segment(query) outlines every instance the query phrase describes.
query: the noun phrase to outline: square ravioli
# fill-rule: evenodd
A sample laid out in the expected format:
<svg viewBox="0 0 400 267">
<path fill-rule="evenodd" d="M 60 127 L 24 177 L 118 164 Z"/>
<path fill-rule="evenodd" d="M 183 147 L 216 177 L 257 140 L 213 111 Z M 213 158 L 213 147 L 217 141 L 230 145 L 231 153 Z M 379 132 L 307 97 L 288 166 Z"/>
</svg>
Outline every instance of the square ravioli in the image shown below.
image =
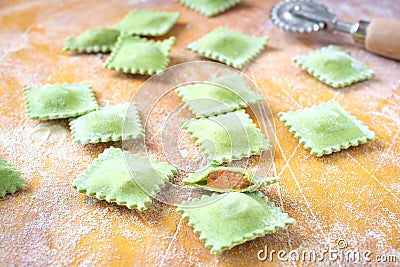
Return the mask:
<svg viewBox="0 0 400 267">
<path fill-rule="evenodd" d="M 13 194 L 17 191 L 26 189 L 26 182 L 21 176 L 20 172 L 7 163 L 5 160 L 0 157 L 0 197 L 2 198 L 8 193 Z"/>
<path fill-rule="evenodd" d="M 124 138 L 124 140 L 143 137 L 144 135 L 138 111 L 135 103 L 127 103 L 112 106 L 108 106 L 96 111 L 87 114 L 70 121 L 70 125 L 74 142 L 83 144 L 103 142 L 114 141 L 118 141 Z"/>
<path fill-rule="evenodd" d="M 223 28 L 218 28 L 195 42 L 189 45 L 188 49 L 205 57 L 221 62 L 239 69 L 243 68 L 246 64 L 256 57 L 263 49 L 268 40 L 268 37 L 255 37 L 243 34 L 238 32 Z"/>
<path fill-rule="evenodd" d="M 375 73 L 365 65 L 344 52 L 337 46 L 330 45 L 330 46 L 322 48 L 309 54 L 295 57 L 294 62 L 298 64 L 302 68 L 319 80 L 335 88 L 339 88 L 347 86 L 357 82 L 371 78 Z"/>
<path fill-rule="evenodd" d="M 223 12 L 238 4 L 242 0 L 212 0 L 214 1 L 206 0 L 179 0 L 182 4 L 204 15 L 209 17 L 214 16 Z"/>
<path fill-rule="evenodd" d="M 155 41 L 149 40 L 135 36 L 121 35 L 108 59 L 105 63 L 104 66 L 109 69 L 121 72 L 135 74 L 142 74 L 152 75 L 162 71 L 169 63 L 169 53 L 175 41 L 175 37 L 171 37 L 162 41 Z"/>
<path fill-rule="evenodd" d="M 80 84 L 55 84 L 36 87 L 29 87 L 24 89 L 25 102 L 26 104 L 28 118 L 35 120 L 45 120 L 74 117 L 85 114 L 94 110 L 98 109 L 98 105 L 91 87 L 88 83 L 82 83 Z"/>
<path fill-rule="evenodd" d="M 216 115 L 244 108 L 262 100 L 263 98 L 260 94 L 253 92 L 242 78 L 236 74 L 231 74 L 212 79 L 210 82 L 200 83 L 193 85 L 184 86 L 177 89 L 178 94 L 194 114 L 199 117 L 202 116 L 206 116 Z"/>
<path fill-rule="evenodd" d="M 94 30 L 89 30 L 77 36 L 72 36 L 67 38 L 65 45 L 64 50 L 69 51 L 83 53 L 81 52 L 91 53 L 106 52 L 110 52 L 114 46 L 120 34 L 119 30 L 113 29 L 92 29 Z"/>
<path fill-rule="evenodd" d="M 229 162 L 253 155 L 259 155 L 261 152 L 270 148 L 269 142 L 243 109 L 237 111 L 215 116 L 191 120 L 185 123 L 184 127 L 204 153 L 208 161 L 216 164 L 220 164 L 224 162 Z"/>
<path fill-rule="evenodd" d="M 126 15 L 116 26 L 115 28 L 129 35 L 150 36 L 160 36 L 166 34 L 173 26 L 176 22 L 180 15 L 179 13 L 165 12 L 159 12 L 144 10 L 133 10 Z"/>
<path fill-rule="evenodd" d="M 181 213 L 184 219 L 188 220 L 188 225 L 193 227 L 195 233 L 200 235 L 200 240 L 205 242 L 205 246 L 211 249 L 211 253 L 215 254 L 219 254 L 224 250 L 228 250 L 235 246 L 265 235 L 273 233 L 279 230 L 295 224 L 295 220 L 284 213 L 264 196 L 260 192 L 248 193 L 231 192 L 222 194 L 214 194 L 211 196 L 204 196 L 200 199 L 196 199 L 190 202 L 184 202 L 178 206 L 177 210 Z"/>
<path fill-rule="evenodd" d="M 335 101 L 329 101 L 329 102 L 301 110 L 279 114 L 281 119 L 289 129 L 306 149 L 310 150 L 311 154 L 319 157 L 325 154 L 330 154 L 350 147 L 359 145 L 375 139 L 375 134 L 359 121 L 348 113 Z"/>
<path fill-rule="evenodd" d="M 139 210 L 145 210 L 148 205 L 152 203 L 152 198 L 176 172 L 176 168 L 160 161 L 154 160 L 124 151 L 118 148 L 110 147 L 103 152 L 90 166 L 73 181 L 72 186 L 76 190 L 89 196 L 94 196 L 98 199 L 116 203 L 119 205 L 124 205 L 131 209 L 135 208 Z"/>
</svg>

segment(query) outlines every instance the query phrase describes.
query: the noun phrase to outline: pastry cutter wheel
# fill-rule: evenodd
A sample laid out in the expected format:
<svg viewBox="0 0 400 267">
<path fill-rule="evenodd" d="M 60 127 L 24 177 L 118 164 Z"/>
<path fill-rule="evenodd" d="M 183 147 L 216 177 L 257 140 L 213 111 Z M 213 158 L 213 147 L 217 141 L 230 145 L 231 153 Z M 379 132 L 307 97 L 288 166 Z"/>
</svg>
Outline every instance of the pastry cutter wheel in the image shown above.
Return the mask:
<svg viewBox="0 0 400 267">
<path fill-rule="evenodd" d="M 375 19 L 370 22 L 362 20 L 354 24 L 339 20 L 337 16 L 329 11 L 325 6 L 310 0 L 283 0 L 275 5 L 270 12 L 270 17 L 275 25 L 284 30 L 296 33 L 306 33 L 315 32 L 320 30 L 337 31 L 351 34 L 355 42 L 364 46 L 368 51 L 395 59 L 400 60 L 400 21 L 392 21 L 385 19 Z"/>
</svg>

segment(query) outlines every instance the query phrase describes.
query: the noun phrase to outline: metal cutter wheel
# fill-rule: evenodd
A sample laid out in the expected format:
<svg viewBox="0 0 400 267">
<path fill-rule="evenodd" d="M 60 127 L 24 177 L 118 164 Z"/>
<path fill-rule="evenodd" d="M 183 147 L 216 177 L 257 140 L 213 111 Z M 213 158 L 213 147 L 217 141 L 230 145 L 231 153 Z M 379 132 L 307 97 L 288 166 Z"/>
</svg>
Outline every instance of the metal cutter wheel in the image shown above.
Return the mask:
<svg viewBox="0 0 400 267">
<path fill-rule="evenodd" d="M 392 21 L 385 19 L 375 19 L 370 22 L 362 20 L 354 24 L 339 20 L 338 16 L 330 12 L 324 5 L 308 0 L 285 0 L 276 4 L 270 11 L 270 18 L 275 25 L 284 30 L 296 33 L 306 33 L 315 32 L 321 30 L 336 31 L 351 34 L 355 42 L 364 45 L 367 50 L 381 55 L 395 59 L 400 60 L 400 21 Z"/>
</svg>

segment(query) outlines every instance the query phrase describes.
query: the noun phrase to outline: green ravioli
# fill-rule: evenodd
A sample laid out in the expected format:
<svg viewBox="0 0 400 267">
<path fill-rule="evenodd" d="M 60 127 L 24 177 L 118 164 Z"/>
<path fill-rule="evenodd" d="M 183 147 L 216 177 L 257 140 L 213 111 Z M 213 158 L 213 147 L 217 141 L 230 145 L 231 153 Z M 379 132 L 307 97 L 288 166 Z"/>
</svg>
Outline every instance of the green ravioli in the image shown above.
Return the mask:
<svg viewBox="0 0 400 267">
<path fill-rule="evenodd" d="M 239 69 L 243 68 L 246 64 L 256 57 L 263 49 L 268 40 L 268 37 L 255 37 L 243 34 L 238 32 L 223 28 L 218 28 L 195 42 L 189 45 L 188 49 L 205 57 L 221 62 Z"/>
<path fill-rule="evenodd" d="M 269 177 L 261 178 L 254 175 L 249 172 L 245 169 L 241 168 L 228 167 L 220 166 L 211 166 L 206 169 L 189 174 L 188 178 L 182 180 L 184 184 L 199 187 L 210 191 L 221 192 L 242 192 L 253 191 L 263 186 L 267 185 L 272 184 L 279 181 L 279 177 Z M 213 174 L 220 176 L 216 179 L 211 178 Z M 242 178 L 246 178 L 243 181 Z"/>
<path fill-rule="evenodd" d="M 144 136 L 143 129 L 135 103 L 127 103 L 112 106 L 108 106 L 96 111 L 87 114 L 70 121 L 70 125 L 74 141 L 74 142 L 83 144 L 103 142 L 114 141 L 120 141 L 122 138 L 127 139 L 139 138 Z"/>
<path fill-rule="evenodd" d="M 109 202 L 115 202 L 119 205 L 124 205 L 131 209 L 135 208 L 139 210 L 144 210 L 152 202 L 152 198 L 176 172 L 175 168 L 165 163 L 144 157 L 124 151 L 118 148 L 110 147 L 103 152 L 88 168 L 73 181 L 72 187 L 80 192 L 90 196 L 94 196 L 100 200 L 105 200 Z"/>
<path fill-rule="evenodd" d="M 20 172 L 7 163 L 4 159 L 0 158 L 0 197 L 3 198 L 7 193 L 14 194 L 16 191 L 26 189 L 26 184 L 25 180 L 21 177 Z"/>
<path fill-rule="evenodd" d="M 98 106 L 91 87 L 88 83 L 83 83 L 79 84 L 59 84 L 47 85 L 36 87 L 29 87 L 24 89 L 25 100 L 28 118 L 35 120 L 44 120 L 74 117 L 85 114 L 98 108 Z"/>
<path fill-rule="evenodd" d="M 152 75 L 162 71 L 169 63 L 169 54 L 176 37 L 171 37 L 162 41 L 153 41 L 135 36 L 121 35 L 108 59 L 105 63 L 104 66 L 109 69 L 121 72 L 135 74 L 142 74 Z"/>
<path fill-rule="evenodd" d="M 94 52 L 96 53 L 101 52 L 105 53 L 106 52 L 110 52 L 114 46 L 120 34 L 120 31 L 115 29 L 92 29 L 94 30 L 89 30 L 77 36 L 67 37 L 64 49 L 67 51 L 78 52 L 82 53 L 83 52 L 90 53 Z"/>
<path fill-rule="evenodd" d="M 249 193 L 229 192 L 231 193 L 215 194 L 211 196 L 204 196 L 200 199 L 196 199 L 190 202 L 185 202 L 178 206 L 177 210 L 181 213 L 184 219 L 188 220 L 188 225 L 193 227 L 195 233 L 200 235 L 200 240 L 205 242 L 205 246 L 211 249 L 211 253 L 215 254 L 219 254 L 224 250 L 228 250 L 235 246 L 264 235 L 273 233 L 290 225 L 295 224 L 295 220 L 289 217 L 259 192 Z"/>
<path fill-rule="evenodd" d="M 160 36 L 166 34 L 173 26 L 176 22 L 180 15 L 179 13 L 165 12 L 159 12 L 144 10 L 134 10 L 129 13 L 117 24 L 115 28 L 125 33 L 130 35 L 149 36 Z"/>
<path fill-rule="evenodd" d="M 319 80 L 335 88 L 345 87 L 354 83 L 371 78 L 375 73 L 365 65 L 344 52 L 337 46 L 330 45 L 330 46 L 321 48 L 321 49 L 306 55 L 299 56 L 294 58 L 294 62 L 298 64 L 302 68 Z"/>
<path fill-rule="evenodd" d="M 232 74 L 230 75 L 222 76 L 205 83 L 200 83 L 193 85 L 184 86 L 177 89 L 177 93 L 196 116 L 206 116 L 216 115 L 244 108 L 250 105 L 262 100 L 263 98 L 260 94 L 253 92 L 242 78 L 236 74 Z"/>
<path fill-rule="evenodd" d="M 179 0 L 182 4 L 204 15 L 209 17 L 214 16 L 223 12 L 238 4 L 242 0 Z"/>
<path fill-rule="evenodd" d="M 359 145 L 375 139 L 375 134 L 359 121 L 348 113 L 335 101 L 329 101 L 329 102 L 294 112 L 280 113 L 280 118 L 300 142 L 305 148 L 309 150 L 312 155 L 319 157 L 325 154 L 330 154 L 350 147 Z"/>
<path fill-rule="evenodd" d="M 248 116 L 243 109 L 237 111 L 207 118 L 202 118 L 189 121 L 185 123 L 184 127 L 203 151 L 208 161 L 218 165 L 224 162 L 229 162 L 253 155 L 261 154 L 262 151 L 270 148 L 269 142 Z"/>
</svg>

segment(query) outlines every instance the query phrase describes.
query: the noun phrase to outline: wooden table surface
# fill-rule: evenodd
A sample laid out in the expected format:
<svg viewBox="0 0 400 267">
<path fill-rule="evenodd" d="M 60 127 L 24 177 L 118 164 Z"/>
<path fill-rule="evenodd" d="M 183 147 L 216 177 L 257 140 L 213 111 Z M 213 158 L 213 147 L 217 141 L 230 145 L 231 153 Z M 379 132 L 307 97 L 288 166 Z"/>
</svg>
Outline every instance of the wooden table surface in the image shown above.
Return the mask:
<svg viewBox="0 0 400 267">
<path fill-rule="evenodd" d="M 21 1 L 0 0 L 0 156 L 20 170 L 28 185 L 27 190 L 0 199 L 0 263 L 7 265 L 53 266 L 76 265 L 164 266 L 301 265 L 346 265 L 346 260 L 282 262 L 275 255 L 273 260 L 259 261 L 256 253 L 262 249 L 290 251 L 314 251 L 318 253 L 329 248 L 340 251 L 370 251 L 372 260 L 379 256 L 395 255 L 400 263 L 400 63 L 374 55 L 352 44 L 347 36 L 335 34 L 321 33 L 304 36 L 291 35 L 274 27 L 269 19 L 269 10 L 276 1 L 245 0 L 232 10 L 212 18 L 207 18 L 171 0 Z M 87 145 L 73 144 L 67 120 L 38 122 L 27 119 L 22 88 L 50 83 L 70 83 L 86 81 L 92 85 L 100 106 L 128 102 L 148 76 L 118 74 L 102 67 L 107 56 L 93 55 L 73 55 L 62 50 L 65 38 L 92 28 L 112 27 L 128 12 L 134 8 L 180 12 L 178 23 L 167 35 L 178 38 L 171 52 L 171 65 L 204 59 L 185 49 L 188 44 L 219 26 L 223 26 L 256 36 L 268 35 L 270 39 L 266 49 L 242 71 L 259 86 L 272 110 L 277 132 L 274 172 L 282 178 L 279 184 L 263 189 L 263 193 L 297 221 L 296 225 L 238 246 L 217 256 L 211 254 L 173 207 L 157 201 L 145 211 L 139 212 L 81 195 L 71 188 L 71 181 L 91 163 L 107 146 L 121 146 L 121 142 Z M 278 112 L 300 109 L 324 102 L 333 98 L 376 133 L 377 139 L 361 146 L 320 158 L 313 157 L 298 142 L 278 118 Z M 319 82 L 296 66 L 291 60 L 294 56 L 312 51 L 328 44 L 337 44 L 374 70 L 377 75 L 370 80 L 341 89 L 334 89 Z M 377 1 L 372 0 L 332 1 L 320 1 L 346 21 L 354 21 L 382 17 L 400 19 L 400 5 L 397 0 Z"/>
</svg>

